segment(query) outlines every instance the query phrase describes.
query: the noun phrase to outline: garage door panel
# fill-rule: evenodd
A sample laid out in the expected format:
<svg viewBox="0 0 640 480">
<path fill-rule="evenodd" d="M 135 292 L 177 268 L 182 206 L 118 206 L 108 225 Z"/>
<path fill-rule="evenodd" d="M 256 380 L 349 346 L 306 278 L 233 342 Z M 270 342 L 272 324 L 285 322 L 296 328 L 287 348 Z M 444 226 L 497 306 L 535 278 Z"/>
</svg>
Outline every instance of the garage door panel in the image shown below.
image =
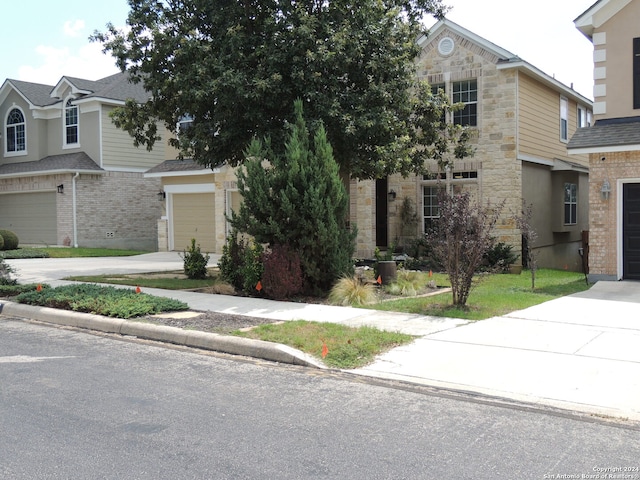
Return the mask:
<svg viewBox="0 0 640 480">
<path fill-rule="evenodd" d="M 11 194 L 0 195 L 0 228 L 14 231 L 18 236 L 22 244 L 57 244 L 57 230 L 56 197 L 56 192 L 35 192 L 31 193 Z"/>
<path fill-rule="evenodd" d="M 196 243 L 200 245 L 202 250 L 206 252 L 215 252 L 215 193 L 197 193 L 195 194 L 172 194 L 173 245 L 173 249 L 179 251 L 185 250 L 190 246 L 192 237 L 196 239 Z"/>
</svg>

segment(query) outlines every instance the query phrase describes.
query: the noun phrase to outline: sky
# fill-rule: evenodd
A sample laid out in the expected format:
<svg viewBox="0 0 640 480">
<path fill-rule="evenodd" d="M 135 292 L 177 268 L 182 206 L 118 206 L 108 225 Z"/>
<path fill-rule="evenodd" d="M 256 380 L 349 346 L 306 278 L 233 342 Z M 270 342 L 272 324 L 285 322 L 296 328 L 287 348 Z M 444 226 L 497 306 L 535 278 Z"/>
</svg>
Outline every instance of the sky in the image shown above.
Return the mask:
<svg viewBox="0 0 640 480">
<path fill-rule="evenodd" d="M 100 44 L 89 42 L 88 37 L 96 30 L 105 31 L 108 21 L 119 27 L 125 26 L 129 9 L 127 0 L 90 1 L 84 0 L 19 0 L 3 4 L 3 14 L 0 23 L 0 83 L 8 78 L 53 85 L 64 75 L 94 80 L 119 72 L 112 57 L 102 53 Z M 522 0 L 444 0 L 452 9 L 447 16 L 452 21 L 512 53 L 568 86 L 573 83 L 575 90 L 588 98 L 592 98 L 593 46 L 574 26 L 573 20 L 595 3 L 595 0 L 538 0 L 534 2 Z M 436 20 L 425 19 L 426 26 L 431 26 Z"/>
</svg>

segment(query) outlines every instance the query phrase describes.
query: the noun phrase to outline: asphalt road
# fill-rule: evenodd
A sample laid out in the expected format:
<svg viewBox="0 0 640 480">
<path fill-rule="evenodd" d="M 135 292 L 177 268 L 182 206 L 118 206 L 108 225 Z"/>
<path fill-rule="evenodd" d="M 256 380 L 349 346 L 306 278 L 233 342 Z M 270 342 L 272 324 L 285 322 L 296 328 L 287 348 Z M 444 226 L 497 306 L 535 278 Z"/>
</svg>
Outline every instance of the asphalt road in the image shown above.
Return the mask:
<svg viewBox="0 0 640 480">
<path fill-rule="evenodd" d="M 380 383 L 349 375 L 267 363 L 120 339 L 0 317 L 0 478 L 5 479 L 487 479 L 595 478 L 604 469 L 629 469 L 625 478 L 640 478 L 640 431 L 631 427 L 485 403 L 440 395 L 409 385 Z"/>
</svg>

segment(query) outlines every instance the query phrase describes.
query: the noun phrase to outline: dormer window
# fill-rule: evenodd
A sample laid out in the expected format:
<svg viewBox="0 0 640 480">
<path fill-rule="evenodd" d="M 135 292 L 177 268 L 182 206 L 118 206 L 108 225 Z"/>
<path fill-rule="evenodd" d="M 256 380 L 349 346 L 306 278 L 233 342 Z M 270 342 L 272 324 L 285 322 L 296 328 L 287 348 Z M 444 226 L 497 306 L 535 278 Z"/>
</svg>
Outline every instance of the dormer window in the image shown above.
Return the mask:
<svg viewBox="0 0 640 480">
<path fill-rule="evenodd" d="M 79 125 L 78 106 L 72 104 L 72 99 L 69 99 L 66 104 L 65 109 L 65 146 L 76 146 L 79 142 Z"/>
<path fill-rule="evenodd" d="M 6 141 L 5 145 L 6 153 L 11 153 L 26 152 L 26 136 L 25 119 L 21 110 L 17 108 L 13 108 L 8 115 L 6 123 Z"/>
</svg>

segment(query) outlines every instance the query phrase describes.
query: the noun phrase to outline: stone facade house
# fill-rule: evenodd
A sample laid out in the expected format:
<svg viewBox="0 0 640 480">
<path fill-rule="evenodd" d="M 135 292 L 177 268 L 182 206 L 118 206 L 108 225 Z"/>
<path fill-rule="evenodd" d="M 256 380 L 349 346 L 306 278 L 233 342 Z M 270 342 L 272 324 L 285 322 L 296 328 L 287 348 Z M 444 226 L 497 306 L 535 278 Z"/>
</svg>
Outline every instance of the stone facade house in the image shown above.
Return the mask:
<svg viewBox="0 0 640 480">
<path fill-rule="evenodd" d="M 141 85 L 132 85 L 125 74 L 118 74 L 94 81 L 63 76 L 55 86 L 7 79 L 0 88 L 0 120 L 3 126 L 0 135 L 0 228 L 12 230 L 18 235 L 22 244 L 41 244 L 157 250 L 157 219 L 161 211 L 161 204 L 158 200 L 160 181 L 143 177 L 144 172 L 165 159 L 166 153 L 161 141 L 152 152 L 134 146 L 129 134 L 116 128 L 109 117 L 110 112 L 129 98 L 142 102 L 148 98 Z"/>
<path fill-rule="evenodd" d="M 579 252 L 582 241 L 581 233 L 588 225 L 588 157 L 584 155 L 569 156 L 566 148 L 573 131 L 591 121 L 592 101 L 513 54 L 451 21 L 443 20 L 433 26 L 428 36 L 419 40 L 423 52 L 418 59 L 418 75 L 429 82 L 433 90 L 442 89 L 455 103 L 464 102 L 465 108 L 447 120 L 467 126 L 473 131 L 474 157 L 455 162 L 452 171 L 444 172 L 446 186 L 455 192 L 467 190 L 483 204 L 506 201 L 496 232 L 497 239 L 514 246 L 514 252 L 521 254 L 521 233 L 515 226 L 513 215 L 520 214 L 523 200 L 533 206 L 533 226 L 539 237 L 532 247 L 537 251 L 539 266 L 580 271 L 583 266 Z M 397 175 L 376 182 L 351 182 L 352 221 L 359 226 L 358 255 L 371 255 L 373 248 L 399 242 L 407 233 L 402 221 L 402 207 L 406 196 L 416 208 L 420 220 L 412 233 L 419 236 L 438 213 L 436 202 L 438 183 L 433 175 L 404 179 Z M 435 174 L 438 167 L 434 164 L 429 166 Z"/>
<path fill-rule="evenodd" d="M 594 126 L 576 131 L 569 144 L 570 153 L 589 156 L 590 172 L 589 281 L 631 279 L 640 281 L 640 21 L 640 0 L 599 0 L 574 21 L 577 28 L 592 41 L 594 48 Z"/>
<path fill-rule="evenodd" d="M 455 102 L 465 102 L 465 109 L 448 120 L 472 128 L 475 156 L 455 163 L 452 171 L 440 173 L 453 191 L 469 190 L 481 203 L 506 201 L 497 234 L 499 240 L 513 245 L 516 253 L 521 252 L 521 234 L 511 217 L 521 211 L 522 199 L 534 206 L 534 227 L 539 235 L 535 246 L 541 266 L 580 270 L 582 265 L 578 250 L 581 245 L 581 232 L 588 227 L 588 156 L 568 156 L 566 148 L 569 139 L 577 127 L 590 122 L 592 105 L 590 100 L 514 55 L 448 20 L 435 24 L 428 37 L 419 39 L 423 51 L 418 60 L 418 74 L 435 89 L 440 88 Z M 159 245 L 161 249 L 183 250 L 194 237 L 206 251 L 221 253 L 228 230 L 224 215 L 240 203 L 233 169 L 224 166 L 211 170 L 189 162 L 172 161 L 169 154 L 166 161 L 147 172 L 146 177 L 160 179 L 166 196 L 165 209 L 159 221 Z M 434 175 L 404 178 L 395 176 L 371 181 L 348 181 L 350 200 L 350 222 L 358 228 L 356 255 L 360 258 L 371 258 L 376 247 L 384 248 L 406 242 L 423 234 L 425 228 L 438 214 L 436 202 L 439 185 Z M 409 225 L 403 223 L 403 204 L 412 204 L 419 221 Z M 431 168 L 435 175 L 437 168 L 435 163 Z"/>
</svg>

